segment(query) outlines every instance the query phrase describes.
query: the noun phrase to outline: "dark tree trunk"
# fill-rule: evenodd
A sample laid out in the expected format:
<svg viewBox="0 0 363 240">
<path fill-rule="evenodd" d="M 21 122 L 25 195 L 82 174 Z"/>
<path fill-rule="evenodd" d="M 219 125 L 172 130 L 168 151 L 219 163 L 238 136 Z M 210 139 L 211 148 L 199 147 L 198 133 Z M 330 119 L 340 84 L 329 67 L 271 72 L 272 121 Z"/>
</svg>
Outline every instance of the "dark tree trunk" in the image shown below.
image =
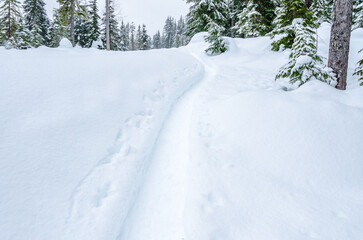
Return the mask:
<svg viewBox="0 0 363 240">
<path fill-rule="evenodd" d="M 75 0 L 72 0 L 71 5 L 70 23 L 70 35 L 73 48 L 75 45 L 74 27 L 74 23 L 75 7 Z"/>
<path fill-rule="evenodd" d="M 328 66 L 331 67 L 336 75 L 338 83 L 336 87 L 337 89 L 344 90 L 346 89 L 346 85 L 349 54 L 350 39 L 351 35 L 352 18 L 353 4 L 353 0 L 335 0 L 334 3 L 332 24 L 330 41 L 329 60 Z"/>
</svg>

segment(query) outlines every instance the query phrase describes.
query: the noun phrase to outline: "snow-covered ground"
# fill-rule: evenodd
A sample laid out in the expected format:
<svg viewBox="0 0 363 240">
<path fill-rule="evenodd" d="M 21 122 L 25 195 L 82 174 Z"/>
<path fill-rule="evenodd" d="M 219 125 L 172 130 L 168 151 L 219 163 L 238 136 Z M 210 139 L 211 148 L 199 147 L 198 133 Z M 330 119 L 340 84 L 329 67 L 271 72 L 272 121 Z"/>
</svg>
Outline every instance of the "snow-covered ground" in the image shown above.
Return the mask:
<svg viewBox="0 0 363 240">
<path fill-rule="evenodd" d="M 294 91 L 286 92 L 273 80 L 279 68 L 287 61 L 289 52 L 271 52 L 269 38 L 245 39 L 229 39 L 229 52 L 212 58 L 203 53 L 206 46 L 200 33 L 186 48 L 140 52 L 105 52 L 92 49 L 46 48 L 22 51 L 0 49 L 0 239 L 76 240 L 236 240 L 247 239 L 270 240 L 312 239 L 337 240 L 361 240 L 363 234 L 363 88 L 358 86 L 357 78 L 349 77 L 348 91 L 339 91 L 321 82 L 313 81 Z M 363 30 L 353 31 L 349 73 L 352 73 L 358 58 L 357 52 L 363 44 Z M 329 26 L 325 24 L 319 31 L 319 52 L 327 57 L 329 39 Z"/>
</svg>

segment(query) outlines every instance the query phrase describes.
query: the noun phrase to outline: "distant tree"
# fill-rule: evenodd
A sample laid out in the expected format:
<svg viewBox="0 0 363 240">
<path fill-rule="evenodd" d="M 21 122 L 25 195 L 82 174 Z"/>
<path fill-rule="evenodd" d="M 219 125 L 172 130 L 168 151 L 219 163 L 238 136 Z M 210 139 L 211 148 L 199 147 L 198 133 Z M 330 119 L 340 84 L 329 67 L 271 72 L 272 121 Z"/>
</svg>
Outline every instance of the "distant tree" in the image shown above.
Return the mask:
<svg viewBox="0 0 363 240">
<path fill-rule="evenodd" d="M 176 24 L 174 18 L 173 18 L 169 16 L 166 21 L 165 24 L 163 32 L 163 37 L 164 47 L 167 48 L 171 48 L 174 46 L 176 34 Z"/>
<path fill-rule="evenodd" d="M 154 49 L 158 49 L 162 48 L 161 37 L 160 31 L 158 31 L 153 37 L 152 44 L 152 48 Z"/>
<path fill-rule="evenodd" d="M 140 35 L 139 46 L 139 50 L 149 50 L 151 47 L 151 41 L 150 37 L 147 33 L 146 27 L 147 26 L 143 25 L 142 28 Z"/>
<path fill-rule="evenodd" d="M 109 50 L 116 51 L 117 51 L 121 50 L 120 43 L 121 43 L 120 32 L 113 5 L 113 2 L 109 0 L 110 4 L 109 5 L 109 42 L 110 46 Z M 107 17 L 105 12 L 103 19 L 103 26 L 101 39 L 102 43 L 101 49 L 106 49 L 107 51 L 107 24 Z"/>
<path fill-rule="evenodd" d="M 184 20 L 181 16 L 177 23 L 176 28 L 176 32 L 174 44 L 174 47 L 179 47 L 184 46 L 187 44 L 188 40 L 186 34 L 186 25 Z"/>
<path fill-rule="evenodd" d="M 126 26 L 122 20 L 121 24 L 120 33 L 120 45 L 121 51 L 128 51 L 130 43 L 129 34 L 129 24 L 126 24 Z"/>
<path fill-rule="evenodd" d="M 132 22 L 131 21 L 130 28 L 130 45 L 129 50 L 134 51 L 136 50 L 136 46 L 135 31 L 136 27 L 135 29 L 135 24 Z"/>
<path fill-rule="evenodd" d="M 346 89 L 346 84 L 348 64 L 350 43 L 352 20 L 353 4 L 353 0 L 335 0 L 334 4 L 333 13 L 333 18 L 332 22 L 330 42 L 329 57 L 329 67 L 331 67 L 336 75 L 338 83 L 336 87 L 337 89 L 344 90 Z"/>
</svg>

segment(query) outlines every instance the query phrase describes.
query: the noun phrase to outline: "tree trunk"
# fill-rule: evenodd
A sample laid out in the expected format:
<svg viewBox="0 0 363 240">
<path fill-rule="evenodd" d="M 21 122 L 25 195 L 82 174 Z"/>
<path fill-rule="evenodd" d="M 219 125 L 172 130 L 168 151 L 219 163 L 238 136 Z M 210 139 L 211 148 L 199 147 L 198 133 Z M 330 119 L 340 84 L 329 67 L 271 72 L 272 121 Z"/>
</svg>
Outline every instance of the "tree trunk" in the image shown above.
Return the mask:
<svg viewBox="0 0 363 240">
<path fill-rule="evenodd" d="M 75 6 L 75 0 L 72 0 L 71 5 L 70 23 L 70 35 L 73 48 L 75 45 L 74 27 L 74 22 Z"/>
<path fill-rule="evenodd" d="M 333 16 L 330 43 L 329 57 L 329 61 L 328 66 L 331 67 L 336 75 L 338 83 L 336 87 L 337 89 L 344 90 L 346 89 L 346 85 L 349 54 L 350 39 L 351 35 L 352 18 L 353 4 L 353 0 L 334 0 Z"/>
<path fill-rule="evenodd" d="M 106 0 L 106 23 L 105 21 L 106 27 L 106 50 L 110 51 L 110 11 L 109 0 Z"/>
</svg>

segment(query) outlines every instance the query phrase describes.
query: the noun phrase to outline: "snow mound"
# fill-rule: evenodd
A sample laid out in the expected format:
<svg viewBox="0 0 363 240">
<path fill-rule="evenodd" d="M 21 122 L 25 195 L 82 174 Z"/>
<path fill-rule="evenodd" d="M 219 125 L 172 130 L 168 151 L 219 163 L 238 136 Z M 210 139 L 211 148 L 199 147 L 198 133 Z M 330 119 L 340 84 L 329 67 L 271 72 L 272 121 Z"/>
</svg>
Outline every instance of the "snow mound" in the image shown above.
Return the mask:
<svg viewBox="0 0 363 240">
<path fill-rule="evenodd" d="M 62 38 L 61 42 L 60 40 L 59 48 L 73 48 L 72 44 L 68 39 L 64 38 Z"/>
<path fill-rule="evenodd" d="M 205 37 L 209 34 L 206 32 L 200 32 L 202 33 L 198 33 L 193 36 L 189 44 L 198 43 L 204 43 L 205 41 Z"/>
</svg>

